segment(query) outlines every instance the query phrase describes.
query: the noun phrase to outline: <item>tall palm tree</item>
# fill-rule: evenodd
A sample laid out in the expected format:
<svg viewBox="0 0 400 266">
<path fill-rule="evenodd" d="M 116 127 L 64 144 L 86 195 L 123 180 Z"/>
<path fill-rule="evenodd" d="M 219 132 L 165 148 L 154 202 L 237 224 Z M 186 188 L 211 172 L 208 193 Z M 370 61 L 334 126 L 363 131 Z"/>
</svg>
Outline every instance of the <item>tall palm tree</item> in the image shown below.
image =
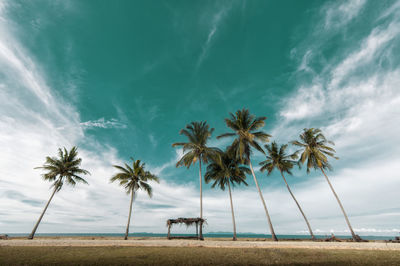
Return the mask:
<svg viewBox="0 0 400 266">
<path fill-rule="evenodd" d="M 270 145 L 266 144 L 265 147 L 267 151 L 266 160 L 260 163 L 261 167 L 260 171 L 263 172 L 267 170 L 269 176 L 274 169 L 279 170 L 282 177 L 290 194 L 295 202 L 305 221 L 309 230 L 311 236 L 314 241 L 315 237 L 313 233 L 310 225 L 303 211 L 291 190 L 285 178 L 284 173 L 285 172 L 291 175 L 291 170 L 296 163 L 294 160 L 298 157 L 297 153 L 289 155 L 286 154 L 286 150 L 288 146 L 287 144 L 280 146 L 274 141 Z"/>
<path fill-rule="evenodd" d="M 218 156 L 218 149 L 209 147 L 207 146 L 207 142 L 211 136 L 215 128 L 210 128 L 206 121 L 201 122 L 192 122 L 186 126 L 186 128 L 181 130 L 179 134 L 184 135 L 188 138 L 188 142 L 180 142 L 172 144 L 172 147 L 182 146 L 184 154 L 181 159 L 177 162 L 176 167 L 182 166 L 186 166 L 188 169 L 192 164 L 194 165 L 198 160 L 199 164 L 199 171 L 200 193 L 200 218 L 203 219 L 202 194 L 202 162 L 207 164 L 209 160 Z M 203 240 L 202 229 L 202 224 L 200 227 L 200 239 Z"/>
<path fill-rule="evenodd" d="M 300 136 L 300 141 L 295 140 L 295 141 L 290 142 L 294 145 L 300 147 L 302 152 L 299 160 L 303 165 L 307 160 L 307 173 L 309 173 L 311 168 L 320 169 L 329 185 L 344 215 L 347 224 L 350 230 L 352 236 L 355 241 L 359 241 L 361 240 L 359 236 L 355 234 L 346 213 L 342 204 L 332 185 L 327 176 L 324 170 L 331 170 L 332 168 L 328 161 L 327 155 L 338 160 L 339 158 L 335 156 L 335 150 L 328 145 L 335 145 L 332 141 L 327 140 L 322 133 L 320 129 L 310 128 L 305 128 L 303 132 Z"/>
<path fill-rule="evenodd" d="M 63 149 L 59 148 L 58 151 L 58 157 L 47 157 L 45 162 L 42 167 L 37 167 L 34 169 L 42 169 L 46 171 L 42 176 L 44 180 L 52 182 L 53 192 L 31 233 L 28 237 L 28 239 L 33 239 L 36 231 L 52 199 L 56 192 L 60 191 L 64 183 L 68 185 L 74 186 L 78 183 L 88 184 L 88 182 L 78 175 L 83 175 L 90 174 L 87 170 L 81 169 L 80 166 L 82 159 L 77 157 L 77 147 L 74 146 L 68 153 L 65 147 Z"/>
<path fill-rule="evenodd" d="M 121 172 L 115 174 L 110 180 L 112 182 L 119 181 L 119 185 L 125 188 L 127 194 L 131 195 L 129 211 L 128 220 L 124 239 L 127 240 L 128 238 L 129 228 L 133 201 L 136 190 L 137 191 L 140 189 L 145 191 L 152 198 L 152 189 L 148 182 L 148 181 L 152 181 L 159 182 L 159 178 L 148 171 L 145 171 L 145 164 L 138 160 L 135 161 L 132 157 L 132 167 L 125 163 L 125 167 L 117 165 L 112 165 Z"/>
<path fill-rule="evenodd" d="M 251 173 L 249 168 L 240 165 L 239 161 L 233 154 L 228 151 L 220 153 L 220 159 L 212 161 L 208 166 L 205 175 L 205 182 L 208 183 L 213 180 L 212 188 L 218 185 L 224 192 L 226 186 L 228 187 L 229 193 L 231 210 L 233 227 L 233 241 L 237 240 L 236 227 L 233 205 L 231 188 L 231 184 L 233 188 L 237 184 L 244 183 L 247 187 L 247 183 L 245 181 L 246 177 L 246 173 L 249 174 Z"/>
<path fill-rule="evenodd" d="M 236 137 L 230 148 L 240 162 L 249 165 L 255 183 L 266 214 L 271 234 L 274 241 L 278 240 L 275 234 L 265 201 L 261 191 L 250 160 L 252 149 L 253 148 L 262 153 L 265 154 L 258 141 L 265 142 L 269 141 L 270 135 L 260 130 L 265 124 L 266 117 L 256 117 L 250 114 L 247 109 L 237 110 L 235 114 L 230 113 L 230 118 L 226 118 L 225 122 L 227 126 L 235 132 L 233 133 L 226 133 L 216 137 L 217 139 L 225 137 Z"/>
</svg>

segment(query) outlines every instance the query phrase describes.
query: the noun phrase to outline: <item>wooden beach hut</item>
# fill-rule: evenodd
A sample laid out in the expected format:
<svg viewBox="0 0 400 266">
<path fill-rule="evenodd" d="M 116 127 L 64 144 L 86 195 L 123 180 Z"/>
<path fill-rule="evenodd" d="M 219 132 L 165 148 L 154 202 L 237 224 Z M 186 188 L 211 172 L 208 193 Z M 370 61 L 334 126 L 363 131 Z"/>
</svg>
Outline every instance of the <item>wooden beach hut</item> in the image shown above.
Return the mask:
<svg viewBox="0 0 400 266">
<path fill-rule="evenodd" d="M 169 219 L 167 220 L 168 234 L 167 238 L 170 239 L 183 239 L 181 238 L 188 239 L 194 239 L 203 240 L 203 233 L 202 235 L 203 224 L 205 223 L 205 219 L 199 218 L 178 218 L 176 219 Z M 196 226 L 196 236 L 171 236 L 171 228 L 173 224 L 184 224 L 188 227 L 194 225 Z M 199 227 L 200 229 L 200 235 L 199 232 Z"/>
</svg>

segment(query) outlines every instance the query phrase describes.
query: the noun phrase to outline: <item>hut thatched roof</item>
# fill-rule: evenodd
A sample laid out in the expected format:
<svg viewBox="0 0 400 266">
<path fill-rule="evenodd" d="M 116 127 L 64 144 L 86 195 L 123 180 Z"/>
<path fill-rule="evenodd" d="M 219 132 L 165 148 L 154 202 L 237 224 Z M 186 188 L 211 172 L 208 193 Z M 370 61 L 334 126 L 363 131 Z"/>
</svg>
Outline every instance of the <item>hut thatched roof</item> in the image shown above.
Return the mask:
<svg viewBox="0 0 400 266">
<path fill-rule="evenodd" d="M 205 223 L 206 220 L 201 218 L 179 218 L 175 219 L 168 219 L 167 222 L 167 226 L 172 226 L 173 224 L 182 223 L 186 225 L 186 226 L 190 226 L 197 223 Z"/>
</svg>

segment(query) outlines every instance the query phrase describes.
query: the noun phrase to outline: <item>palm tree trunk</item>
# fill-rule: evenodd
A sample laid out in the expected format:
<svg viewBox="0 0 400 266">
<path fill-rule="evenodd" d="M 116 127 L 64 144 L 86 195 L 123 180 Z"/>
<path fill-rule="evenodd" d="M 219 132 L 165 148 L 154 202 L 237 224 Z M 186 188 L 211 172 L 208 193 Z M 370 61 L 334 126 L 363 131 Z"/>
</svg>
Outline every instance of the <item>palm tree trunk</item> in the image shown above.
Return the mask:
<svg viewBox="0 0 400 266">
<path fill-rule="evenodd" d="M 326 179 L 333 193 L 336 198 L 339 205 L 343 213 L 347 224 L 350 230 L 353 240 L 358 242 L 361 240 L 360 237 L 355 234 L 353 230 L 349 220 L 342 204 L 332 185 L 327 176 L 322 168 L 320 168 Z"/>
<path fill-rule="evenodd" d="M 200 218 L 203 219 L 203 214 L 202 197 L 202 174 L 201 163 L 201 159 L 199 159 L 199 173 L 200 191 Z M 204 240 L 202 232 L 203 227 L 203 223 L 201 221 L 200 223 L 199 238 L 200 240 Z"/>
<path fill-rule="evenodd" d="M 131 195 L 130 206 L 129 210 L 128 221 L 127 225 L 124 239 L 126 240 L 128 239 L 129 229 L 131 215 L 132 209 L 133 200 L 134 196 L 134 192 L 132 188 Z"/>
<path fill-rule="evenodd" d="M 303 211 L 294 195 L 291 190 L 286 180 L 282 171 L 280 171 L 281 174 L 284 181 L 286 185 L 288 190 L 292 197 L 299 209 L 306 223 L 310 233 L 312 239 L 315 240 L 315 237 L 313 233 L 310 225 Z"/>
<path fill-rule="evenodd" d="M 236 230 L 236 226 L 234 213 L 232 197 L 230 182 L 229 180 L 228 182 L 229 194 L 230 198 L 231 212 L 232 216 L 233 228 L 233 241 L 236 241 L 237 239 Z"/>
<path fill-rule="evenodd" d="M 263 204 L 264 208 L 267 218 L 272 238 L 274 241 L 278 241 L 278 240 L 275 234 L 272 224 L 267 208 L 266 204 L 259 186 L 258 183 L 258 182 L 254 173 L 254 171 L 250 160 L 249 159 L 249 164 L 254 180 L 260 196 L 261 200 Z"/>
<path fill-rule="evenodd" d="M 41 220 L 45 213 L 52 199 L 56 192 L 58 187 L 56 185 L 54 189 L 54 190 L 44 209 L 38 220 L 31 233 L 28 237 L 28 239 L 33 239 L 36 231 L 41 221 Z"/>
</svg>

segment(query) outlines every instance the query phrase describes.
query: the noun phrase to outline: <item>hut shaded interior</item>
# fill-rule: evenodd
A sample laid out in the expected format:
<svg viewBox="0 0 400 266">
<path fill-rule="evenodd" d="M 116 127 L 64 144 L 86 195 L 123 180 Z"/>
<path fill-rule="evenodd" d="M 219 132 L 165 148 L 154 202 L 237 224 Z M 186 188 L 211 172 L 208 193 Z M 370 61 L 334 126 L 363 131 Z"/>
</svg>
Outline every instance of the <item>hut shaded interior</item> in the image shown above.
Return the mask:
<svg viewBox="0 0 400 266">
<path fill-rule="evenodd" d="M 200 235 L 199 232 L 199 225 L 201 229 L 202 229 L 204 222 L 205 224 L 205 219 L 199 218 L 179 218 L 175 219 L 169 219 L 167 220 L 168 234 L 167 238 L 170 239 L 183 239 L 181 238 L 188 239 L 196 239 L 203 240 L 202 230 L 200 230 Z M 188 227 L 194 225 L 196 226 L 196 236 L 171 236 L 171 228 L 173 224 L 184 224 Z"/>
</svg>

